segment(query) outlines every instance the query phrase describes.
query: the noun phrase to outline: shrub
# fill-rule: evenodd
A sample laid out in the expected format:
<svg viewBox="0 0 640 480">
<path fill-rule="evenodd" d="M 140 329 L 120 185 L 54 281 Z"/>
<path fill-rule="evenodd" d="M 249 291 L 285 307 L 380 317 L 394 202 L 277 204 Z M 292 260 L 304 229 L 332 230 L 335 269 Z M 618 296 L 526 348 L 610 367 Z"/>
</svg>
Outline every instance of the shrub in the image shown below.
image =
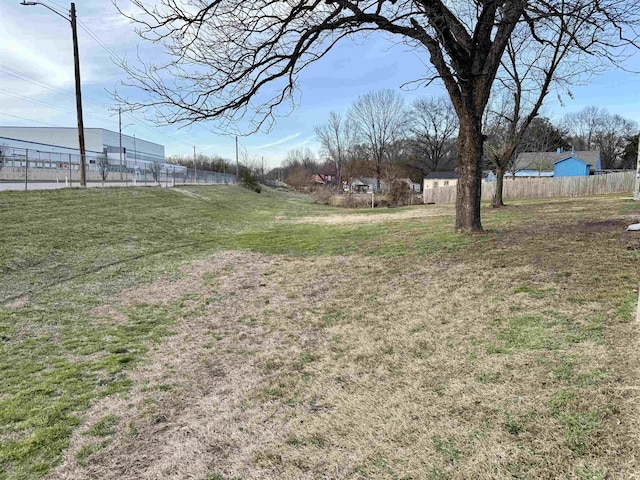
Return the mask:
<svg viewBox="0 0 640 480">
<path fill-rule="evenodd" d="M 257 193 L 261 193 L 261 187 L 258 182 L 257 177 L 253 175 L 250 169 L 244 166 L 240 166 L 240 173 L 239 178 L 241 186 Z"/>
<path fill-rule="evenodd" d="M 394 180 L 391 184 L 388 196 L 388 200 L 390 205 L 397 206 L 401 206 L 408 205 L 410 201 L 412 193 L 411 189 L 407 183 L 401 180 Z"/>
<path fill-rule="evenodd" d="M 334 192 L 331 189 L 324 187 L 317 189 L 312 195 L 315 202 L 326 205 L 332 204 L 332 200 L 334 196 Z"/>
</svg>

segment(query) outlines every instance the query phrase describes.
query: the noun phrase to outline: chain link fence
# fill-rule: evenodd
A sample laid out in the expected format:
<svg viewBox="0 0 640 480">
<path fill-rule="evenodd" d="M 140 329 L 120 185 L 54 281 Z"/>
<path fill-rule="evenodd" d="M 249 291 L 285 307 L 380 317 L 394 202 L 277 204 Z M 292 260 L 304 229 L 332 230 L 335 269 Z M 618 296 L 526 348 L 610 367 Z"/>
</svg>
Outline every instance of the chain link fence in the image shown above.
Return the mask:
<svg viewBox="0 0 640 480">
<path fill-rule="evenodd" d="M 219 172 L 192 169 L 179 165 L 138 160 L 124 157 L 120 159 L 120 153 L 87 153 L 85 157 L 87 182 L 96 183 L 134 185 L 153 185 L 170 186 L 182 184 L 237 184 L 236 175 Z M 78 186 L 80 181 L 80 155 L 75 154 L 0 146 L 0 182 L 24 182 L 26 190 L 29 183 L 63 183 L 68 186 Z"/>
</svg>

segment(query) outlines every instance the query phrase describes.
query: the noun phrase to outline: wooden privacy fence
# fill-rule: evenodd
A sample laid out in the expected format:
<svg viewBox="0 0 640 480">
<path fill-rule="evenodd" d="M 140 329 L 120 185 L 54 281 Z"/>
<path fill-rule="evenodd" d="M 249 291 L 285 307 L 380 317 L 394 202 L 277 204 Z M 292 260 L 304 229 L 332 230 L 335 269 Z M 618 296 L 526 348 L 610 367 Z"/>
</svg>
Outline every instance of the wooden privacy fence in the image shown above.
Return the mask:
<svg viewBox="0 0 640 480">
<path fill-rule="evenodd" d="M 504 180 L 503 195 L 505 199 L 542 198 L 583 196 L 632 192 L 635 182 L 635 171 L 613 173 L 605 175 L 596 175 L 581 177 L 540 178 L 525 179 L 519 178 L 513 179 L 509 178 Z M 455 203 L 456 197 L 456 186 L 450 187 L 438 187 L 425 190 L 423 194 L 424 202 L 440 204 Z M 482 183 L 482 201 L 491 200 L 495 192 L 496 182 Z"/>
</svg>

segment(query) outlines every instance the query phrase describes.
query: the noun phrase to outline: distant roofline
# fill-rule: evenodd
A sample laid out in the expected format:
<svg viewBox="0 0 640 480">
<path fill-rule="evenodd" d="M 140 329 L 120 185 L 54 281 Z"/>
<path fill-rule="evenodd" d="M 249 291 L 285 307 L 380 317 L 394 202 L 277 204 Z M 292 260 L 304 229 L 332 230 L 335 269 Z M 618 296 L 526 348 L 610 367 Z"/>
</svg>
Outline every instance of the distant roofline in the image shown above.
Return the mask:
<svg viewBox="0 0 640 480">
<path fill-rule="evenodd" d="M 20 126 L 0 125 L 0 129 L 4 128 L 27 129 L 50 129 L 48 130 L 58 129 L 73 130 L 77 131 L 79 129 L 76 127 L 50 127 L 42 126 L 44 127 L 34 126 Z M 115 135 L 120 135 L 120 133 L 116 131 L 100 127 L 84 127 L 84 131 L 91 130 L 99 130 L 109 132 Z M 144 139 L 146 138 L 135 137 L 139 141 L 151 143 L 165 148 L 165 145 L 149 140 Z M 135 138 L 134 136 L 122 133 L 122 137 Z M 28 141 L 26 140 L 18 140 L 21 141 Z M 36 142 L 30 142 L 33 143 L 38 143 Z"/>
<path fill-rule="evenodd" d="M 0 139 L 8 140 L 38 145 L 49 147 L 53 147 L 55 148 L 75 151 L 79 151 L 79 147 L 69 147 L 49 144 L 28 140 L 21 139 L 17 139 L 9 137 L 0 136 Z M 100 152 L 92 150 L 86 150 L 86 152 L 94 153 L 98 154 L 102 154 L 104 152 Z M 45 151 L 41 151 L 44 153 Z M 38 151 L 40 150 L 35 150 Z"/>
<path fill-rule="evenodd" d="M 66 129 L 77 130 L 77 127 L 64 127 L 42 126 L 30 126 L 8 125 L 0 125 L 0 128 L 10 128 L 33 129 Z M 104 128 L 98 127 L 84 127 L 84 130 L 105 130 L 110 131 L 114 133 L 118 133 Z"/>
<path fill-rule="evenodd" d="M 565 161 L 571 158 L 574 158 L 586 164 L 587 165 L 594 166 L 593 164 L 586 161 L 576 156 L 574 155 L 576 154 L 571 154 L 571 155 L 556 161 L 553 163 L 554 165 L 561 162 Z"/>
<path fill-rule="evenodd" d="M 454 171 L 433 171 L 428 173 L 425 177 L 427 179 L 455 179 L 459 178 L 459 175 Z"/>
</svg>

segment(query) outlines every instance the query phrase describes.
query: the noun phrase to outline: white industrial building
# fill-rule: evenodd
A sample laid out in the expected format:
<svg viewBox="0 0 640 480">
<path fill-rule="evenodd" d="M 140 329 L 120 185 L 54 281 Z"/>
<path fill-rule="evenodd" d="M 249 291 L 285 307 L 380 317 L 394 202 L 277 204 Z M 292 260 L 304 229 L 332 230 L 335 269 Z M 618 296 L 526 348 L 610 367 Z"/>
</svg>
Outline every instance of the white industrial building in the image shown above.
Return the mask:
<svg viewBox="0 0 640 480">
<path fill-rule="evenodd" d="M 78 137 L 78 128 L 50 127 L 20 127 L 0 126 L 0 147 L 14 151 L 29 152 L 29 161 L 41 164 L 49 159 L 50 164 L 63 162 L 66 156 L 70 158 L 79 156 Z M 122 165 L 126 170 L 145 169 L 145 165 L 153 163 L 165 163 L 165 146 L 127 135 L 122 135 Z M 89 169 L 99 155 L 106 155 L 109 160 L 109 164 L 115 167 L 120 165 L 120 137 L 119 133 L 100 128 L 85 128 L 85 147 Z M 77 163 L 73 159 L 69 163 Z"/>
</svg>

